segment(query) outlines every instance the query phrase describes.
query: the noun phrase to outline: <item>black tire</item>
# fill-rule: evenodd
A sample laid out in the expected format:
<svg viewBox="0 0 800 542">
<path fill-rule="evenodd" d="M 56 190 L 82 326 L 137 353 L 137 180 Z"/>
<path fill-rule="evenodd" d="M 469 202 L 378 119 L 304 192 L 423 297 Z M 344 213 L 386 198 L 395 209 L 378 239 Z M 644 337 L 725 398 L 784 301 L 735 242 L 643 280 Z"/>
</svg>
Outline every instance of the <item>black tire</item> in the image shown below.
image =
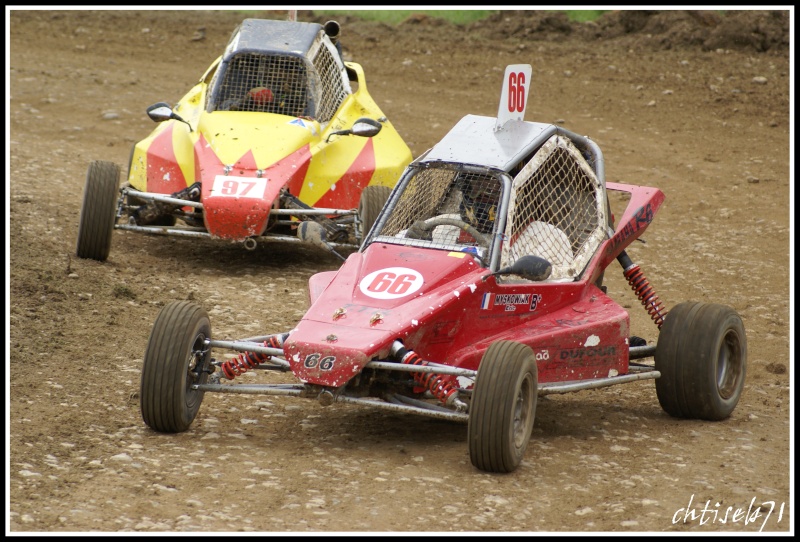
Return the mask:
<svg viewBox="0 0 800 542">
<path fill-rule="evenodd" d="M 659 402 L 665 412 L 674 417 L 716 421 L 728 418 L 738 402 L 744 386 L 746 371 L 747 343 L 743 323 L 739 315 L 731 308 L 723 305 L 698 302 L 683 302 L 667 313 L 658 338 L 655 354 L 655 368 L 662 374 L 655 382 Z"/>
<path fill-rule="evenodd" d="M 204 384 L 208 378 L 210 362 L 210 348 L 205 348 L 204 341 L 211 338 L 210 322 L 205 310 L 190 302 L 183 301 L 167 304 L 159 313 L 153 327 L 145 352 L 141 380 L 140 403 L 143 420 L 149 427 L 159 432 L 178 433 L 188 429 L 198 412 L 204 396 L 204 392 L 191 389 L 192 384 Z"/>
<path fill-rule="evenodd" d="M 105 261 L 110 253 L 112 235 L 116 218 L 116 210 L 119 187 L 120 169 L 117 164 L 105 161 L 92 161 L 88 168 L 81 211 L 76 251 L 77 257 Z"/>
<path fill-rule="evenodd" d="M 392 188 L 381 185 L 369 185 L 364 188 L 361 194 L 358 208 L 358 212 L 361 223 L 362 238 L 359 242 L 365 238 L 371 229 L 377 219 L 380 212 L 391 194 Z"/>
<path fill-rule="evenodd" d="M 469 451 L 472 464 L 480 470 L 497 473 L 508 473 L 514 471 L 521 463 L 533 429 L 538 393 L 538 372 L 534 354 L 529 346 L 513 341 L 499 341 L 491 344 L 481 360 L 469 410 L 468 435 Z"/>
</svg>

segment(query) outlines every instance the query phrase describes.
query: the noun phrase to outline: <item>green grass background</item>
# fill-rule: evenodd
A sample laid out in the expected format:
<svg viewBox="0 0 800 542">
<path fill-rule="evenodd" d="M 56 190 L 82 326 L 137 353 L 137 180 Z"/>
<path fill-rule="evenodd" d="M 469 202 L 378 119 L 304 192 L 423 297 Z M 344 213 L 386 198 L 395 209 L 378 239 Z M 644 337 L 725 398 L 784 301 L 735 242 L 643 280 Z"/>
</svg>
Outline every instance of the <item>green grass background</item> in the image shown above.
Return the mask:
<svg viewBox="0 0 800 542">
<path fill-rule="evenodd" d="M 353 9 L 349 10 L 313 10 L 315 14 L 335 16 L 340 15 L 347 15 L 356 16 L 364 19 L 383 22 L 388 24 L 395 25 L 405 20 L 413 14 L 424 14 L 430 17 L 443 19 L 455 24 L 466 24 L 483 19 L 497 12 L 499 10 L 366 10 Z M 584 22 L 595 19 L 608 10 L 564 10 L 572 21 Z"/>
</svg>

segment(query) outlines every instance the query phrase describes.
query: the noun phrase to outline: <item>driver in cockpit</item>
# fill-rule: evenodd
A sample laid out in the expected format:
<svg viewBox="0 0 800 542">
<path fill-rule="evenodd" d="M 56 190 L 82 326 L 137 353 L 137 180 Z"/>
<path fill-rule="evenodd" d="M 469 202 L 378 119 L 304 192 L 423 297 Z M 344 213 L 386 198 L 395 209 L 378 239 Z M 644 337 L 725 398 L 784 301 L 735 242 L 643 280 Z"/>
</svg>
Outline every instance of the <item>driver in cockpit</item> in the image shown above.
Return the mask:
<svg viewBox="0 0 800 542">
<path fill-rule="evenodd" d="M 438 213 L 426 219 L 418 220 L 405 232 L 400 232 L 404 237 L 434 241 L 435 243 L 450 244 L 478 245 L 488 249 L 500 200 L 501 184 L 495 177 L 466 172 L 459 172 L 451 183 L 449 192 L 437 209 Z"/>
<path fill-rule="evenodd" d="M 472 225 L 482 233 L 491 233 L 493 228 L 499 202 L 501 186 L 496 178 L 465 173 L 461 173 L 455 184 L 461 191 L 462 198 L 459 207 L 459 213 L 464 221 Z"/>
</svg>

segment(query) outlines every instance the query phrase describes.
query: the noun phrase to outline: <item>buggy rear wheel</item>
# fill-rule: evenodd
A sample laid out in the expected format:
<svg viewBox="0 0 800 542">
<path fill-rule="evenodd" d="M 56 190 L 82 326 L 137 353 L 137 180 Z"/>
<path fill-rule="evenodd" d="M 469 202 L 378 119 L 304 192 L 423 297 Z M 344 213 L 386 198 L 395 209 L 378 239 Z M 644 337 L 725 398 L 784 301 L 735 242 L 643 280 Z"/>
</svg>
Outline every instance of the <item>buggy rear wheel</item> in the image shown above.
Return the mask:
<svg viewBox="0 0 800 542">
<path fill-rule="evenodd" d="M 154 324 L 145 352 L 141 379 L 140 402 L 143 420 L 151 428 L 160 432 L 176 433 L 186 431 L 196 417 L 204 396 L 204 392 L 191 389 L 192 385 L 205 383 L 208 379 L 210 360 L 210 348 L 205 347 L 205 340 L 211 338 L 210 322 L 205 310 L 190 302 L 183 301 L 167 304 L 159 313 Z"/>
<path fill-rule="evenodd" d="M 117 164 L 106 161 L 92 161 L 88 168 L 80 217 L 76 253 L 80 258 L 104 261 L 108 258 L 111 246 L 112 235 L 116 218 L 116 201 L 118 196 L 120 169 Z"/>
<path fill-rule="evenodd" d="M 538 394 L 538 372 L 533 351 L 526 345 L 512 341 L 497 341 L 488 348 L 481 361 L 476 379 L 469 411 L 468 434 L 470 458 L 473 465 L 481 470 L 489 472 L 506 473 L 514 471 L 522 461 L 533 428 Z"/>
<path fill-rule="evenodd" d="M 369 232 L 390 195 L 392 190 L 390 187 L 381 185 L 368 185 L 363 190 L 361 194 L 358 208 L 358 212 L 361 223 L 362 232 L 361 230 L 362 238 L 359 242 L 363 240 Z"/>
<path fill-rule="evenodd" d="M 658 400 L 664 411 L 674 417 L 716 421 L 727 418 L 738 403 L 745 382 L 747 349 L 745 330 L 740 316 L 731 308 L 723 305 L 698 302 L 684 302 L 674 307 L 666 316 L 657 342 L 655 354 L 655 367 L 662 375 L 655 381 Z"/>
</svg>

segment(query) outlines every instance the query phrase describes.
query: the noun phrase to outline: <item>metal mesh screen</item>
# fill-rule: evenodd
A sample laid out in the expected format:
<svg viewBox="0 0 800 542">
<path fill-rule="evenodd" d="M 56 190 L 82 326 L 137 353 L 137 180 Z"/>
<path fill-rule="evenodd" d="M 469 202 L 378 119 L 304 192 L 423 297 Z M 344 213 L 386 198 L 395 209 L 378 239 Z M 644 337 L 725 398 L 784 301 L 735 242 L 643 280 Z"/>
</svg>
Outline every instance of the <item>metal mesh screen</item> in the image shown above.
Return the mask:
<svg viewBox="0 0 800 542">
<path fill-rule="evenodd" d="M 344 100 L 350 94 L 350 89 L 345 86 L 346 76 L 343 66 L 336 62 L 333 52 L 323 44 L 318 50 L 312 62 L 320 77 L 322 85 L 321 98 L 316 115 L 318 122 L 329 122 Z"/>
<path fill-rule="evenodd" d="M 553 267 L 551 279 L 573 279 L 580 274 L 606 235 L 605 194 L 602 186 L 585 160 L 568 139 L 557 135 L 550 138 L 516 177 L 513 183 L 501 263 L 505 267 L 522 255 L 531 254 L 540 256 L 550 261 Z"/>
<path fill-rule="evenodd" d="M 481 244 L 472 236 L 454 223 L 463 222 L 473 227 L 487 238 L 493 234 L 497 209 L 500 203 L 501 189 L 500 180 L 491 175 L 468 172 L 446 167 L 436 167 L 419 170 L 406 186 L 386 223 L 376 235 L 397 237 L 415 240 L 408 243 L 417 246 L 430 247 L 440 245 L 455 245 L 476 246 Z M 421 221 L 427 221 L 429 226 L 421 227 Z"/>
<path fill-rule="evenodd" d="M 275 113 L 293 116 L 304 116 L 308 114 L 308 76 L 306 66 L 300 57 L 285 55 L 266 55 L 254 53 L 242 53 L 231 59 L 221 84 L 216 111 L 242 111 Z"/>
</svg>

